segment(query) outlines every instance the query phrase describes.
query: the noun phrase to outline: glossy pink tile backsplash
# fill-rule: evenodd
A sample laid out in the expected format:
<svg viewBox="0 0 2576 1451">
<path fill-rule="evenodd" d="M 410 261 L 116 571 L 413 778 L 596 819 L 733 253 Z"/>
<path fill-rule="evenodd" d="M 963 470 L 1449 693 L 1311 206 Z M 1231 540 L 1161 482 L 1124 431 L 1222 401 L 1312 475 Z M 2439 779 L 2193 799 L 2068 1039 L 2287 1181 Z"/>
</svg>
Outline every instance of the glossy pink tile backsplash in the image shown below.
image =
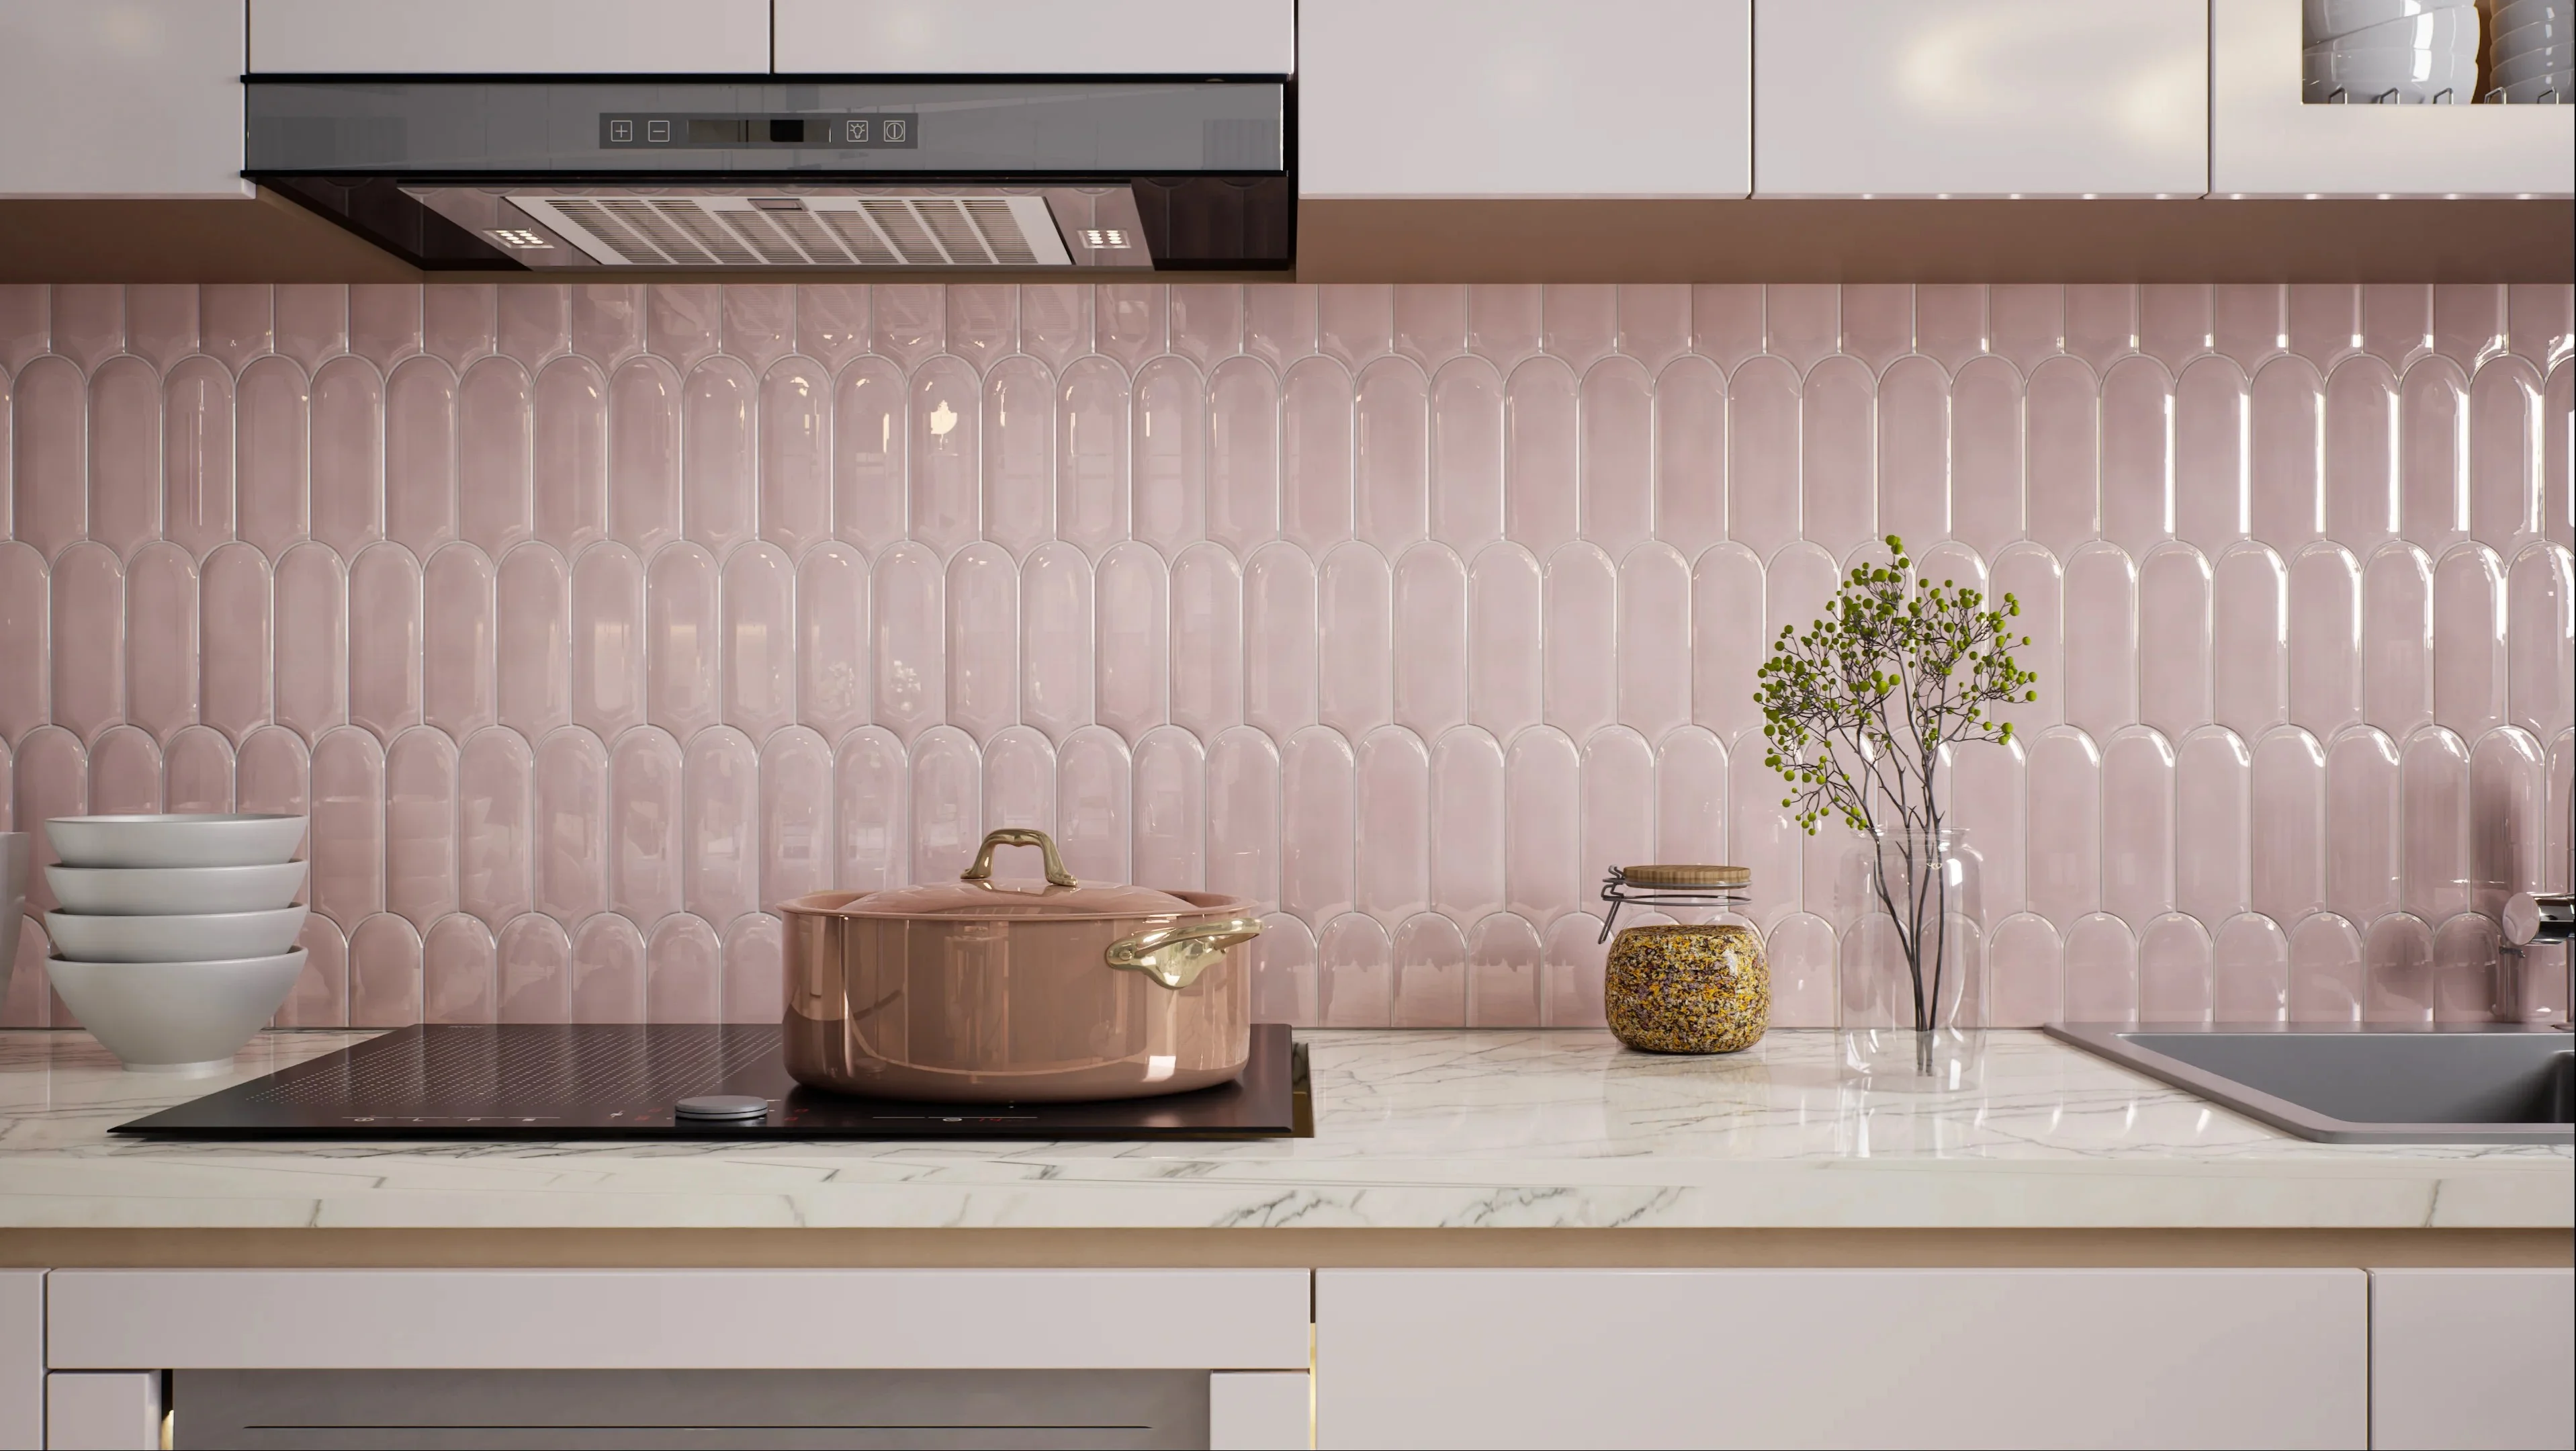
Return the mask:
<svg viewBox="0 0 2576 1451">
<path fill-rule="evenodd" d="M 0 786 L 21 829 L 60 813 L 233 808 L 311 812 L 312 967 L 281 1023 L 759 1019 L 779 1012 L 779 899 L 952 875 L 988 826 L 1046 826 L 1080 875 L 1235 891 L 1273 905 L 1259 959 L 1258 1012 L 1306 1023 L 1426 1026 L 1598 1023 L 1597 879 L 1609 862 L 1726 859 L 1754 867 L 1782 1024 L 1831 1023 L 1835 839 L 1795 836 L 1762 763 L 1751 675 L 1769 632 L 1812 616 L 1844 566 L 1894 529 L 1939 573 L 2020 597 L 2043 690 L 2013 748 L 1978 747 L 1955 762 L 1956 812 L 1986 856 L 1992 1016 L 2421 1021 L 2559 1012 L 2565 958 L 2501 959 L 2492 914 L 2510 891 L 2567 884 L 2572 712 L 2569 287 L 2237 286 L 380 286 L 0 288 Z M 1 1022 L 62 1024 L 31 937 Z"/>
</svg>

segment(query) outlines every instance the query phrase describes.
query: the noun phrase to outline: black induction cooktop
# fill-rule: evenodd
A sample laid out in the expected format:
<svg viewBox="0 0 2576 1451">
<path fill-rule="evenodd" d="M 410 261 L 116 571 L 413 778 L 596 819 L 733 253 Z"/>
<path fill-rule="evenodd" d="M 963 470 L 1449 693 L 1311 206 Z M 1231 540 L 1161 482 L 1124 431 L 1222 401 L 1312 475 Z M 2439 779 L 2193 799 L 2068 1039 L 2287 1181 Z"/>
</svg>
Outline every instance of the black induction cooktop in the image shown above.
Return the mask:
<svg viewBox="0 0 2576 1451">
<path fill-rule="evenodd" d="M 177 1139 L 374 1141 L 412 1139 L 554 1141 L 589 1139 L 1171 1139 L 1312 1136 L 1305 1054 L 1284 1024 L 1254 1025 L 1250 1063 L 1235 1083 L 1162 1097 L 1076 1103 L 926 1104 L 824 1093 L 798 1084 L 786 1072 L 777 1025 L 431 1025 L 407 1027 L 114 1128 L 113 1133 Z M 676 1112 L 681 1099 L 761 1099 L 751 1118 L 694 1119 Z"/>
</svg>

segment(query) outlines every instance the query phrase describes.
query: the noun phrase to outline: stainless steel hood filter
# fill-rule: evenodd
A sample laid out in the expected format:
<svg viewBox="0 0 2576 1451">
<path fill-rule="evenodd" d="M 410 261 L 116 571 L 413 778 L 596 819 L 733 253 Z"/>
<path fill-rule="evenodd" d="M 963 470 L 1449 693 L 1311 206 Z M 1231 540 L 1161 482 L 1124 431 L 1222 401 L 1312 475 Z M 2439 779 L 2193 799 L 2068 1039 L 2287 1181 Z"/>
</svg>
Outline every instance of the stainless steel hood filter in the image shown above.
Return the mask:
<svg viewBox="0 0 2576 1451">
<path fill-rule="evenodd" d="M 1292 264 L 1293 200 L 1285 154 L 1285 87 L 1277 82 L 1018 84 L 996 83 L 403 82 L 311 79 L 250 84 L 250 176 L 423 267 L 551 270 L 1010 269 L 1263 270 Z"/>
</svg>

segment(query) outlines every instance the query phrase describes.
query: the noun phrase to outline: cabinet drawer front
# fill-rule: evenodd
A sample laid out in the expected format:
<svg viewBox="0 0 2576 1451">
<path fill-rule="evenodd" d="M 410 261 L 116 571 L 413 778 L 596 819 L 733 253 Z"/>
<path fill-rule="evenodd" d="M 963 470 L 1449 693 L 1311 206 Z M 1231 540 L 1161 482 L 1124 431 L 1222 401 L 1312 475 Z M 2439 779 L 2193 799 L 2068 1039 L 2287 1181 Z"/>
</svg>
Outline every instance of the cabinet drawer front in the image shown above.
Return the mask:
<svg viewBox="0 0 2576 1451">
<path fill-rule="evenodd" d="M 2366 1277 L 2360 1270 L 2061 1270 L 1319 1271 L 1317 1278 L 1317 1431 L 1323 1446 L 2362 1446 L 2367 1389 Z"/>
<path fill-rule="evenodd" d="M 48 1362 L 57 1369 L 732 1368 L 1080 1368 L 1303 1369 L 1308 1359 L 1309 1277 L 1303 1270 L 418 1270 L 206 1271 L 54 1271 L 47 1307 Z"/>
</svg>

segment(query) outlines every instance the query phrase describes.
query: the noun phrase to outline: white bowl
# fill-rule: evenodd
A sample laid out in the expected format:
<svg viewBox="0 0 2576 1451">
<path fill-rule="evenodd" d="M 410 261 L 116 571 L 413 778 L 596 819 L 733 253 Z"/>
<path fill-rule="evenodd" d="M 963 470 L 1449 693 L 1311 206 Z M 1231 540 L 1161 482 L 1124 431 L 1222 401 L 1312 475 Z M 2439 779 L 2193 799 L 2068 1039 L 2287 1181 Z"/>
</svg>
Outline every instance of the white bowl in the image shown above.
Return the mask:
<svg viewBox="0 0 2576 1451">
<path fill-rule="evenodd" d="M 198 867 L 273 864 L 289 861 L 304 837 L 305 817 L 239 813 L 231 814 L 137 815 L 54 818 L 46 823 L 47 834 L 62 864 L 89 867 Z"/>
<path fill-rule="evenodd" d="M 2556 18 L 2528 23 L 2511 32 L 2499 34 L 2489 47 L 2490 64 L 2498 64 L 2542 46 L 2566 44 L 2576 39 L 2576 18 L 2562 15 Z"/>
<path fill-rule="evenodd" d="M 2496 89 L 2503 103 L 2524 104 L 2550 103 L 2555 104 L 2576 104 L 2576 69 L 2527 79 Z"/>
<path fill-rule="evenodd" d="M 2325 41 L 2389 21 L 2436 10 L 2468 7 L 2472 0 L 2304 0 L 2304 36 L 2308 45 Z"/>
<path fill-rule="evenodd" d="M 48 866 L 44 872 L 63 911 L 87 915 L 160 915 L 253 912 L 288 907 L 306 879 L 308 863 L 295 861 L 270 865 L 188 868 L 101 868 Z"/>
<path fill-rule="evenodd" d="M 2369 26 L 2323 41 L 2312 40 L 2306 48 L 2309 53 L 2325 50 L 2411 49 L 2453 54 L 2464 52 L 2474 55 L 2480 40 L 2480 13 L 2473 8 L 2457 7 L 2430 11 Z"/>
<path fill-rule="evenodd" d="M 56 960 L 47 963 L 54 986 L 85 1028 L 121 1060 L 129 1071 L 199 1076 L 229 1071 L 233 1054 L 271 1019 L 301 976 L 307 955 L 301 948 L 281 955 L 240 960 L 175 963 L 108 963 Z"/>
<path fill-rule="evenodd" d="M 44 923 L 58 953 L 71 960 L 92 962 L 161 963 L 216 959 L 227 960 L 275 956 L 291 949 L 310 909 L 292 906 L 257 912 L 163 916 L 84 915 L 61 912 L 46 912 Z"/>
<path fill-rule="evenodd" d="M 2565 23 L 2576 19 L 2576 0 L 2510 0 L 2494 9 L 2491 33 L 2499 37 L 2505 36 L 2522 27 L 2545 21 Z"/>
<path fill-rule="evenodd" d="M 2508 87 L 2529 79 L 2576 68 L 2576 44 L 2561 43 L 2536 47 L 2519 55 L 2493 63 L 2489 87 Z"/>
</svg>

